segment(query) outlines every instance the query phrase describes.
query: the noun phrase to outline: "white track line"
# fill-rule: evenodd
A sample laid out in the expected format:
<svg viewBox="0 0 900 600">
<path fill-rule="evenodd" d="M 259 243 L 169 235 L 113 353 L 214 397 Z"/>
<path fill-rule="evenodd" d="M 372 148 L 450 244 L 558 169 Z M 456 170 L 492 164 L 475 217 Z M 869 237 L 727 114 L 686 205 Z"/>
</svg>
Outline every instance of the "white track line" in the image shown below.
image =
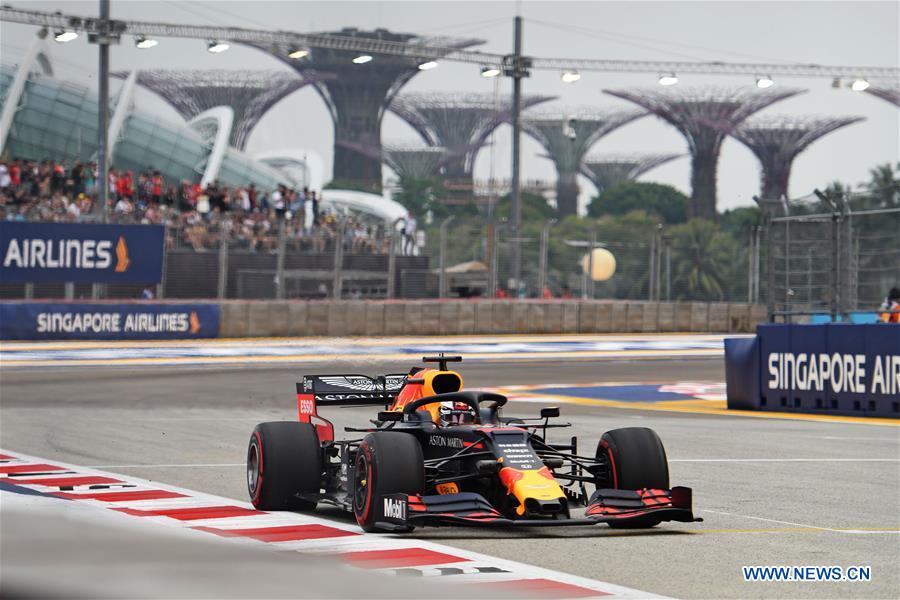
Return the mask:
<svg viewBox="0 0 900 600">
<path fill-rule="evenodd" d="M 819 462 L 900 462 L 900 458 L 850 458 L 842 457 L 840 458 L 737 458 L 715 459 L 669 459 L 668 462 L 691 463 L 738 463 L 747 462 L 784 463 L 799 462 L 797 463 Z"/>
<path fill-rule="evenodd" d="M 900 530 L 861 530 L 839 529 L 811 525 L 780 520 L 726 512 L 707 509 L 703 509 L 702 512 L 726 516 L 730 516 L 766 522 L 793 526 L 798 527 L 830 532 L 846 534 L 900 534 Z"/>
</svg>

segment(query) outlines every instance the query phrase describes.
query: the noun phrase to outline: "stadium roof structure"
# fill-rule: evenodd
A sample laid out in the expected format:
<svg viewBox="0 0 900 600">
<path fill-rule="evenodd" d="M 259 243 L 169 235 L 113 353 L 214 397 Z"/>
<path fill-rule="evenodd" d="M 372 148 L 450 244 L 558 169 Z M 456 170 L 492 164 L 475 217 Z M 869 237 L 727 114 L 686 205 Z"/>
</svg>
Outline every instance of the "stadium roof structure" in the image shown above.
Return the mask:
<svg viewBox="0 0 900 600">
<path fill-rule="evenodd" d="M 646 172 L 665 163 L 684 156 L 683 154 L 633 154 L 629 155 L 598 155 L 590 156 L 584 160 L 582 173 L 592 181 L 600 192 L 626 182 L 633 181 Z"/>
<path fill-rule="evenodd" d="M 731 135 L 750 149 L 761 163 L 761 183 L 760 198 L 773 200 L 788 198 L 788 187 L 791 170 L 794 159 L 814 142 L 825 135 L 845 126 L 862 121 L 865 117 L 819 117 L 795 115 L 772 115 L 748 120 L 732 131 Z"/>
<path fill-rule="evenodd" d="M 900 107 L 900 84 L 896 83 L 892 85 L 871 85 L 864 91 L 867 93 L 882 99 L 895 105 Z"/>
<path fill-rule="evenodd" d="M 496 128 L 511 119 L 511 107 L 505 98 L 502 102 L 492 94 L 427 92 L 398 95 L 390 106 L 390 110 L 412 126 L 430 146 L 442 146 L 456 154 L 445 166 L 445 173 L 448 178 L 471 182 L 476 155 Z M 555 97 L 531 95 L 522 97 L 522 110 L 556 98 Z"/>
<path fill-rule="evenodd" d="M 581 107 L 570 109 L 524 115 L 522 122 L 523 130 L 536 139 L 544 148 L 556 167 L 558 176 L 556 188 L 557 194 L 557 208 L 559 216 L 563 217 L 576 214 L 578 194 L 577 175 L 581 172 L 583 159 L 597 141 L 614 130 L 648 113 L 641 110 L 607 110 L 590 107 Z"/>
<path fill-rule="evenodd" d="M 334 121 L 334 179 L 355 182 L 373 190 L 381 190 L 381 161 L 368 154 L 360 152 L 358 148 L 366 147 L 381 151 L 381 124 L 384 113 L 402 87 L 420 71 L 419 65 L 438 59 L 410 54 L 404 55 L 319 47 L 311 47 L 307 56 L 301 59 L 290 59 L 291 48 L 287 46 L 257 46 L 268 51 L 306 77 L 322 74 L 332 74 L 334 78 L 319 78 L 313 84 L 326 103 Z M 365 31 L 354 28 L 347 28 L 328 34 L 350 39 L 376 40 L 432 48 L 445 53 L 483 43 L 483 40 L 466 38 L 424 37 L 409 33 L 396 33 L 383 29 Z"/>
<path fill-rule="evenodd" d="M 787 88 L 764 92 L 742 88 L 706 88 L 662 91 L 655 89 L 603 90 L 607 94 L 630 101 L 648 110 L 678 129 L 687 140 L 692 162 L 691 182 L 692 194 L 688 212 L 689 217 L 698 217 L 717 220 L 717 171 L 720 148 L 726 136 L 751 115 L 776 102 L 801 93 L 806 90 Z"/>
<path fill-rule="evenodd" d="M 250 134 L 264 114 L 282 99 L 301 88 L 312 83 L 317 77 L 300 77 L 293 73 L 281 70 L 161 70 L 142 70 L 138 72 L 137 83 L 156 94 L 168 103 L 185 119 L 190 120 L 213 107 L 228 106 L 234 111 L 234 119 L 229 141 L 231 146 L 244 150 Z M 112 76 L 124 79 L 128 77 L 128 72 L 113 72 Z"/>
</svg>

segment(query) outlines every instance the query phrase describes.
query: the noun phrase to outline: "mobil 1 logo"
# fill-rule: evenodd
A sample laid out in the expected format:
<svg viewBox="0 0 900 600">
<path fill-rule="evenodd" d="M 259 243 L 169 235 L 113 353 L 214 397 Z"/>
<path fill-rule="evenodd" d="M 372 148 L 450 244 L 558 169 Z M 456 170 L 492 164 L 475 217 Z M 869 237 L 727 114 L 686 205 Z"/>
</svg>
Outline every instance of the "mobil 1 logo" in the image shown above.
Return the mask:
<svg viewBox="0 0 900 600">
<path fill-rule="evenodd" d="M 385 522 L 403 525 L 407 525 L 408 497 L 404 494 L 391 494 L 382 497 L 382 515 Z"/>
</svg>

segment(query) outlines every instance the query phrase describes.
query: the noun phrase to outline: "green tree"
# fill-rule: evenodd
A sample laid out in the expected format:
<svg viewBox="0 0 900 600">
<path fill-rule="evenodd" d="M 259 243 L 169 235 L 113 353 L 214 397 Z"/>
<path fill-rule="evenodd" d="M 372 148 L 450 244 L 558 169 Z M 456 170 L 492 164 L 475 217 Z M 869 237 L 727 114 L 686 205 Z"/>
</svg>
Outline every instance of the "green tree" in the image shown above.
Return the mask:
<svg viewBox="0 0 900 600">
<path fill-rule="evenodd" d="M 555 216 L 556 212 L 547 202 L 543 196 L 536 194 L 525 192 L 520 194 L 522 221 L 523 223 L 534 222 L 542 222 Z M 511 219 L 512 214 L 511 201 L 511 194 L 506 194 L 498 200 L 494 208 L 494 217 L 498 219 Z"/>
<path fill-rule="evenodd" d="M 405 207 L 415 218 L 421 222 L 430 210 L 433 217 L 439 219 L 448 214 L 447 206 L 438 201 L 443 195 L 443 180 L 439 177 L 400 177 L 392 197 L 396 201 Z"/>
<path fill-rule="evenodd" d="M 595 217 L 606 215 L 623 215 L 636 210 L 642 210 L 658 216 L 665 223 L 669 224 L 682 223 L 686 221 L 688 197 L 670 185 L 640 182 L 626 182 L 603 191 L 591 201 L 588 207 L 588 215 Z"/>
<path fill-rule="evenodd" d="M 721 301 L 740 294 L 741 272 L 746 261 L 742 260 L 740 247 L 735 239 L 708 220 L 700 219 L 693 219 L 686 223 L 670 228 L 672 236 L 673 284 L 674 295 L 677 299 L 711 301 Z"/>
<path fill-rule="evenodd" d="M 727 210 L 721 214 L 719 223 L 722 230 L 740 239 L 745 238 L 754 226 L 761 225 L 763 221 L 763 213 L 757 206 L 748 206 Z"/>
</svg>

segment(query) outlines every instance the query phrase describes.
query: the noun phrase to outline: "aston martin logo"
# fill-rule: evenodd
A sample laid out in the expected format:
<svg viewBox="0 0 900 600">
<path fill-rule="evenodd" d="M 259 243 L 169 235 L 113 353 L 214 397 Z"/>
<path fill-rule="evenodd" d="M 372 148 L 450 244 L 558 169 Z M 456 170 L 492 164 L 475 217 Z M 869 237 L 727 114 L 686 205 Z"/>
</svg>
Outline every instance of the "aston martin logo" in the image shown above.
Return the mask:
<svg viewBox="0 0 900 600">
<path fill-rule="evenodd" d="M 395 391 L 401 388 L 405 379 L 405 376 L 392 376 L 386 378 L 385 387 L 384 389 L 377 380 L 364 377 L 344 376 L 321 376 L 320 380 L 329 385 L 349 389 L 356 391 L 372 392 L 381 391 L 385 389 L 389 391 Z"/>
</svg>

